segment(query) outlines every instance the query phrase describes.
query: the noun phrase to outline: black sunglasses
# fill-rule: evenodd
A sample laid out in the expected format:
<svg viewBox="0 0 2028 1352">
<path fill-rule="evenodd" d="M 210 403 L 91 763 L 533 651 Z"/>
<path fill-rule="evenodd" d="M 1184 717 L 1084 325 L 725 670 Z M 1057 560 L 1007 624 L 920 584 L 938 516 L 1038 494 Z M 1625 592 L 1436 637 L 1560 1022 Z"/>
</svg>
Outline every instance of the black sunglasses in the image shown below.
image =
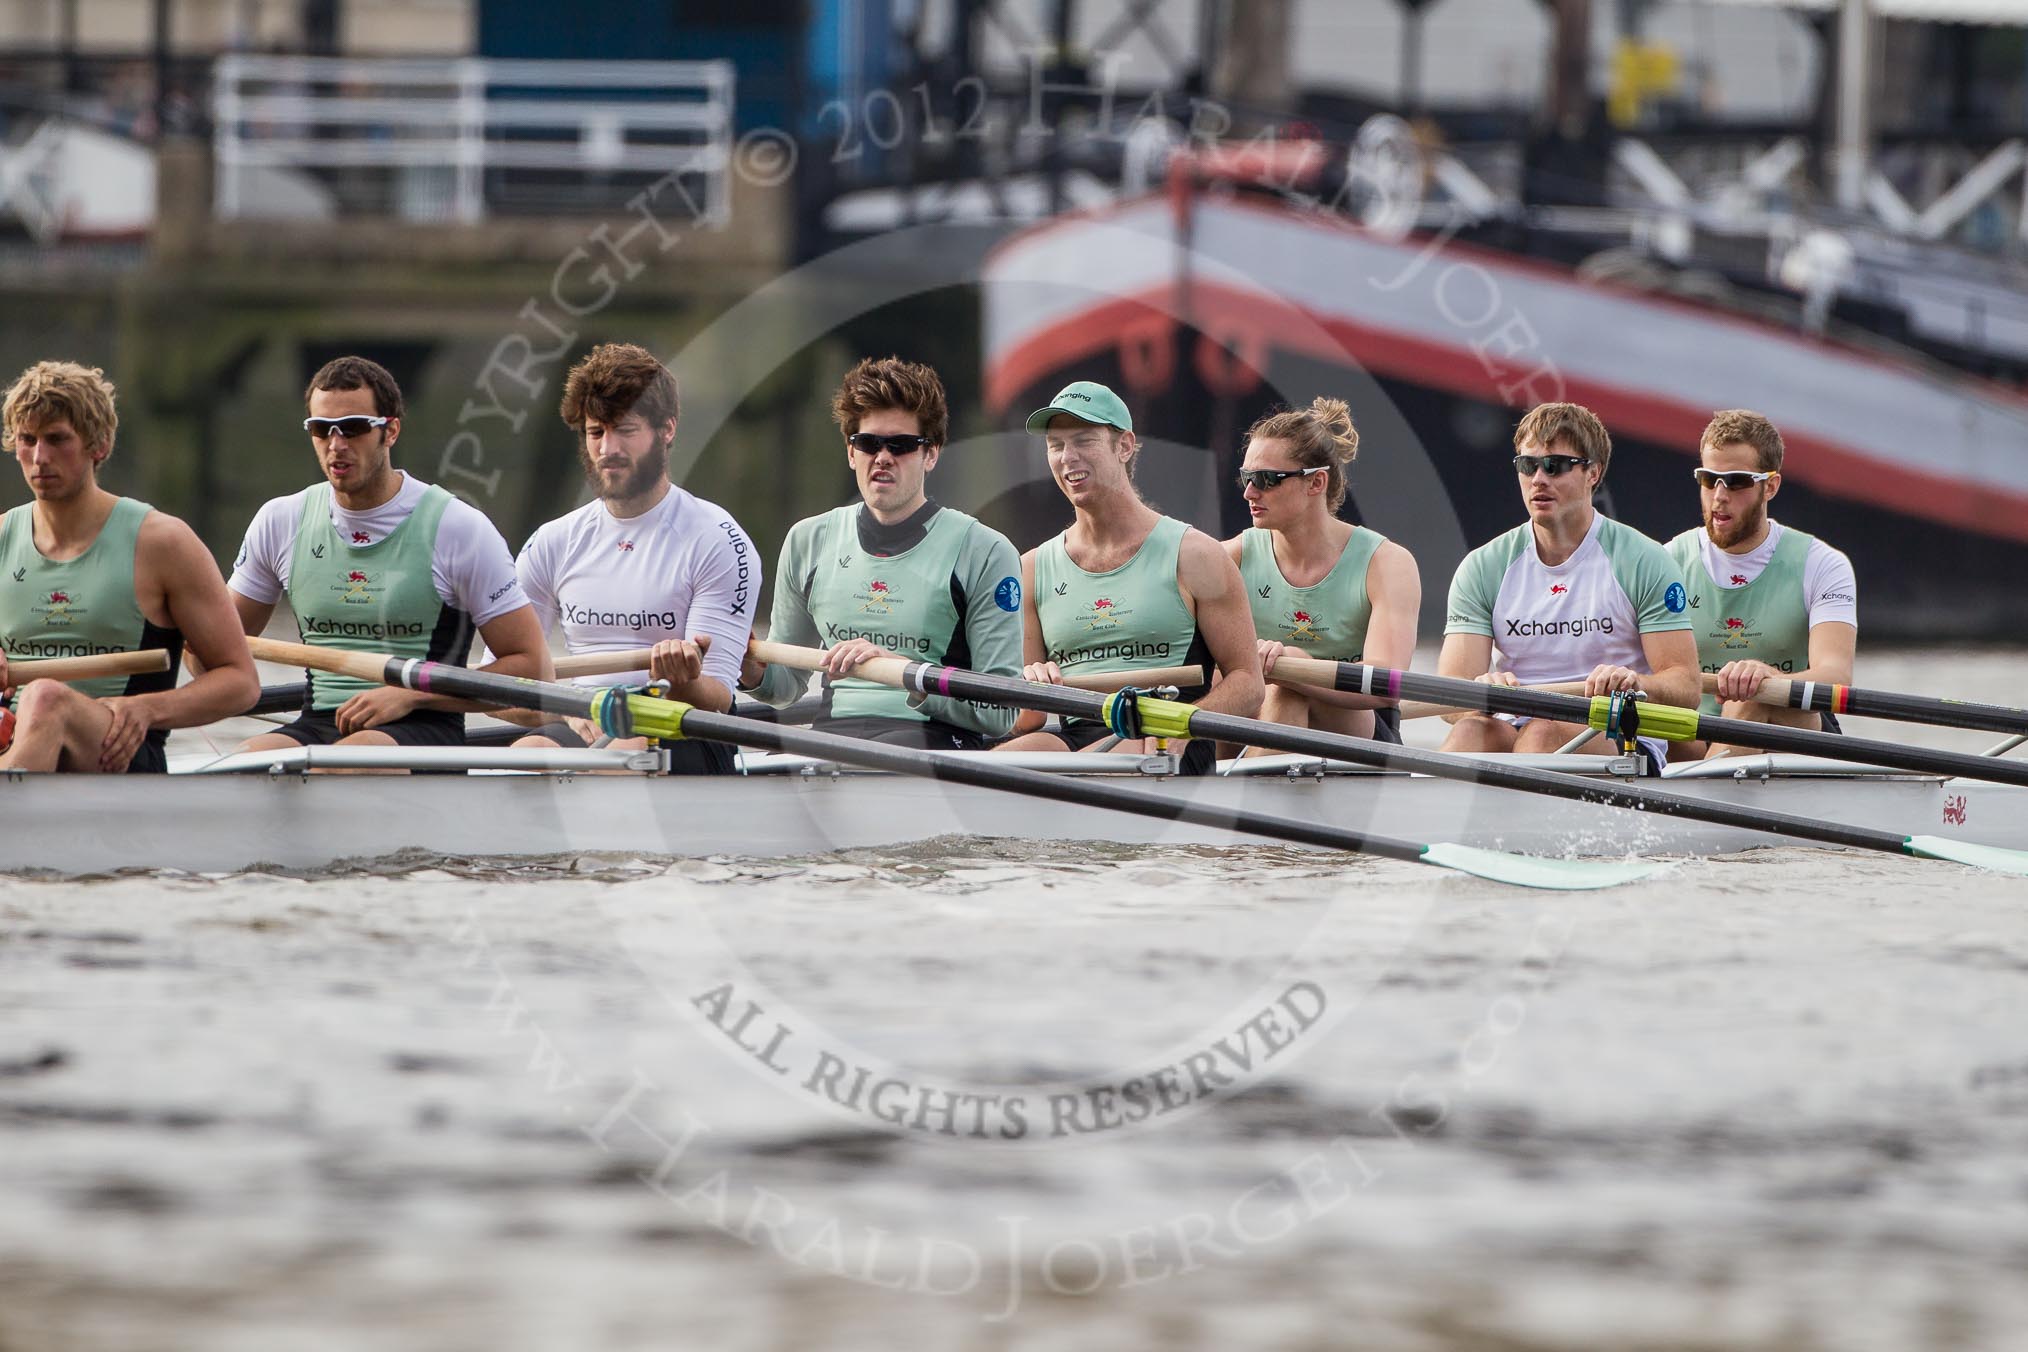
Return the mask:
<svg viewBox="0 0 2028 1352">
<path fill-rule="evenodd" d="M 392 418 L 385 416 L 354 415 L 340 418 L 307 417 L 303 423 L 304 429 L 316 440 L 326 440 L 334 433 L 342 435 L 349 440 L 363 438 L 371 431 L 389 424 Z"/>
<path fill-rule="evenodd" d="M 898 457 L 923 449 L 931 444 L 930 438 L 919 435 L 902 435 L 884 436 L 863 432 L 849 436 L 846 441 L 851 448 L 869 456 L 875 456 L 883 449 Z"/>
<path fill-rule="evenodd" d="M 1288 479 L 1326 472 L 1328 468 L 1321 466 L 1294 470 L 1241 470 L 1238 475 L 1238 482 L 1242 490 L 1250 486 L 1264 493 L 1272 489 Z"/>
<path fill-rule="evenodd" d="M 1552 478 L 1560 477 L 1572 468 L 1592 463 L 1587 457 L 1552 454 L 1544 456 L 1516 454 L 1512 463 L 1522 477 L 1531 477 L 1539 470 Z"/>
<path fill-rule="evenodd" d="M 1693 470 L 1693 475 L 1701 488 L 1712 489 L 1721 484 L 1730 491 L 1742 492 L 1773 477 L 1773 472 L 1750 472 L 1744 471 L 1720 472 L 1700 467 Z"/>
</svg>

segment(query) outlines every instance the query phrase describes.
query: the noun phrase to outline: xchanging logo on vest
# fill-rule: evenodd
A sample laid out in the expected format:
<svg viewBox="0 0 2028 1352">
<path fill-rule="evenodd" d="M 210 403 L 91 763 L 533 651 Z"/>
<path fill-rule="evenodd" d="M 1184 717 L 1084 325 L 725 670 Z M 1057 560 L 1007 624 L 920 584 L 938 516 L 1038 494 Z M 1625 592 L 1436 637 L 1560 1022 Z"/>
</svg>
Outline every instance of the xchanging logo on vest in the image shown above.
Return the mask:
<svg viewBox="0 0 2028 1352">
<path fill-rule="evenodd" d="M 865 640 L 895 652 L 905 652 L 927 658 L 932 652 L 931 642 L 921 636 L 855 628 L 849 625 L 827 623 L 824 631 L 830 647 L 848 640 Z"/>
<path fill-rule="evenodd" d="M 736 523 L 728 519 L 720 522 L 719 527 L 730 539 L 735 553 L 736 563 L 736 584 L 734 597 L 728 612 L 734 615 L 747 615 L 749 605 L 752 567 L 749 556 L 750 552 L 746 538 Z"/>
<path fill-rule="evenodd" d="M 1519 620 L 1510 618 L 1505 621 L 1507 635 L 1511 637 L 1581 637 L 1593 634 L 1610 635 L 1614 633 L 1614 619 L 1610 616 L 1588 616 L 1574 619 L 1546 621 L 1533 619 Z"/>
<path fill-rule="evenodd" d="M 423 624 L 401 621 L 328 619 L 314 616 L 300 618 L 300 626 L 305 634 L 311 636 L 383 640 L 422 638 L 427 632 Z"/>
<path fill-rule="evenodd" d="M 635 610 L 631 611 L 598 610 L 582 604 L 564 600 L 559 608 L 566 623 L 573 625 L 599 626 L 675 632 L 681 629 L 684 619 L 672 611 Z"/>
</svg>

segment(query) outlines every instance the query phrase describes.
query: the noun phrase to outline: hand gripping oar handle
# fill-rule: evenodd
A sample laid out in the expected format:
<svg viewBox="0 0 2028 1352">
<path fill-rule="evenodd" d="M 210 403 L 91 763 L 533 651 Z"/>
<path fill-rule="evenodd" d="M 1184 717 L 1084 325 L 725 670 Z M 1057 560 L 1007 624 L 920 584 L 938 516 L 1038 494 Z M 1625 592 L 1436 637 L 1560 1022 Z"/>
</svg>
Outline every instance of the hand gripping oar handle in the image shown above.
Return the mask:
<svg viewBox="0 0 2028 1352">
<path fill-rule="evenodd" d="M 161 673 L 170 669 L 170 657 L 165 649 L 147 649 L 134 651 L 61 658 L 29 658 L 9 659 L 8 680 L 17 686 L 38 679 L 73 681 L 112 676 Z"/>
<path fill-rule="evenodd" d="M 510 707 L 532 708 L 591 720 L 610 736 L 673 735 L 635 730 L 628 723 L 625 701 L 606 688 L 542 682 L 385 655 L 250 637 L 248 643 L 255 659 L 325 671 L 367 681 Z"/>
<path fill-rule="evenodd" d="M 1180 796 L 1161 795 L 1008 765 L 985 753 L 932 753 L 697 710 L 684 703 L 606 689 L 534 681 L 383 655 L 258 640 L 255 656 L 454 697 L 591 717 L 609 730 L 665 738 L 692 736 L 758 749 L 794 753 L 872 769 L 891 771 L 1290 841 L 1378 855 L 1450 869 L 1520 885 L 1570 889 L 1611 886 L 1648 875 L 1655 865 L 1547 860 L 1451 845 L 1425 845 L 1318 823 L 1241 810 Z"/>
<path fill-rule="evenodd" d="M 1203 667 L 1194 665 L 1161 668 L 1075 673 L 1065 673 L 1064 685 L 1087 691 L 1114 692 L 1131 685 L 1142 688 L 1169 686 L 1185 689 L 1203 684 Z M 748 648 L 761 662 L 809 671 L 821 669 L 826 655 L 824 650 L 754 639 Z M 856 668 L 851 675 L 874 683 L 898 686 L 901 673 L 910 664 L 905 658 L 874 658 Z M 578 672 L 566 672 L 565 661 L 556 663 L 559 676 Z M 617 670 L 630 670 L 634 667 L 622 667 Z"/>
<path fill-rule="evenodd" d="M 1775 707 L 1871 717 L 2008 734 L 2028 734 L 2028 709 L 1892 692 L 1862 689 L 1834 683 L 1769 677 L 1753 698 L 1757 702 Z M 1717 677 L 1712 673 L 1703 676 L 1704 694 L 1717 695 Z"/>
</svg>

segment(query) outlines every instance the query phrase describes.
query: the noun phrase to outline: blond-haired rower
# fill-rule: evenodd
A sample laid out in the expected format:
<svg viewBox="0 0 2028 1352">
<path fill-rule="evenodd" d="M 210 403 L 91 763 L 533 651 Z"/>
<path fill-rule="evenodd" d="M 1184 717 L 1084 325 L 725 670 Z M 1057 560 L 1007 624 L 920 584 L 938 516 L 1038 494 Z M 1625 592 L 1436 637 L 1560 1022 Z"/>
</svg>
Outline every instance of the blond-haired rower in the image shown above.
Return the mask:
<svg viewBox="0 0 2028 1352">
<path fill-rule="evenodd" d="M 164 745 L 169 729 L 205 724 L 246 710 L 259 694 L 258 678 L 217 565 L 195 533 L 179 519 L 99 487 L 96 476 L 113 451 L 117 425 L 114 388 L 99 368 L 46 360 L 28 368 L 5 393 L 4 429 L 34 500 L 0 516 L 0 694 L 12 685 L 6 659 L 68 657 L 149 648 L 167 649 L 172 659 L 168 672 L 74 682 L 30 681 L 16 695 L 17 724 L 9 746 L 0 746 L 0 770 L 159 772 L 167 769 Z M 176 686 L 185 647 L 206 669 L 186 685 Z"/>
<path fill-rule="evenodd" d="M 1191 664 L 1216 668 L 1216 683 L 1183 691 L 1183 698 L 1213 712 L 1248 717 L 1258 713 L 1264 693 L 1242 581 L 1237 568 L 1211 537 L 1157 511 L 1142 499 L 1134 481 L 1140 446 L 1128 408 L 1111 389 L 1094 382 L 1076 381 L 1027 419 L 1026 428 L 1043 435 L 1050 472 L 1075 512 L 1068 529 L 1023 556 L 1023 641 L 1027 680 L 1061 683 L 1067 670 L 1129 670 Z M 1001 751 L 1090 751 L 1104 744 L 1111 730 L 1096 720 L 1064 718 L 1054 732 L 1042 730 L 1042 715 L 1024 712 Z M 1183 745 L 1180 772 L 1201 775 L 1214 769 L 1215 744 L 1196 738 Z M 1157 738 L 1141 737 L 1122 740 L 1113 750 L 1140 753 L 1154 749 Z"/>
<path fill-rule="evenodd" d="M 1370 529 L 1341 520 L 1338 514 L 1348 494 L 1347 472 L 1359 450 L 1359 436 L 1345 401 L 1320 396 L 1305 409 L 1275 411 L 1250 428 L 1239 479 L 1254 525 L 1223 544 L 1245 581 L 1268 692 L 1260 716 L 1282 724 L 1399 742 L 1398 720 L 1385 701 L 1277 680 L 1274 667 L 1283 654 L 1405 668 L 1412 661 L 1421 593 L 1419 571 L 1410 551 Z"/>
</svg>

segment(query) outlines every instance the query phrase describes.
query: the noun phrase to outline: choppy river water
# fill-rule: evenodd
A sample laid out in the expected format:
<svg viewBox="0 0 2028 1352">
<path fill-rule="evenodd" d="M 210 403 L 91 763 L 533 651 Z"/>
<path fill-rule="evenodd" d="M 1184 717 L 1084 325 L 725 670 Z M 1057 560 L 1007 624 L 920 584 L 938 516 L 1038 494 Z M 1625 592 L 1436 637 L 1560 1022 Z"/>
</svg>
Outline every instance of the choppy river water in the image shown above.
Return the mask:
<svg viewBox="0 0 2028 1352">
<path fill-rule="evenodd" d="M 0 1349 L 869 1348 L 1898 1349 L 2018 1347 L 2028 1312 L 2028 885 L 1943 864 L 1787 849 L 1680 863 L 1653 883 L 1594 894 L 1528 893 L 1403 865 L 1274 848 L 1147 850 L 956 840 L 894 853 L 798 859 L 401 860 L 342 874 L 0 879 Z"/>
</svg>

